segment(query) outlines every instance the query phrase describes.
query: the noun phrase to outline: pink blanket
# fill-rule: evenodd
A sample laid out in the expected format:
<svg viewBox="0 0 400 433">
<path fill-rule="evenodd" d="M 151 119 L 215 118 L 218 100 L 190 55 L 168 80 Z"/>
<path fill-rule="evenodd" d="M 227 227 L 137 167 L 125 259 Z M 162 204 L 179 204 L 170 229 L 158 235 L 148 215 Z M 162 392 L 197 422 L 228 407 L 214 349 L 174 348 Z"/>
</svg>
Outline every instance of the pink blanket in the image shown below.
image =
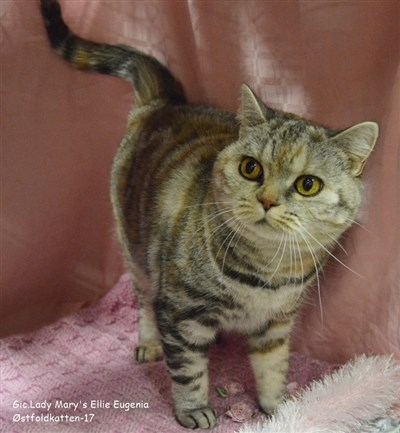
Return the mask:
<svg viewBox="0 0 400 433">
<path fill-rule="evenodd" d="M 1 432 L 14 433 L 98 432 L 117 433 L 121 432 L 160 433 L 187 432 L 174 419 L 168 379 L 164 362 L 140 365 L 134 364 L 132 353 L 137 340 L 137 315 L 136 301 L 128 278 L 126 274 L 103 300 L 95 305 L 65 318 L 50 326 L 29 335 L 9 337 L 0 341 L 1 383 Z M 210 373 L 210 401 L 220 415 L 215 433 L 225 433 L 238 431 L 240 427 L 241 407 L 253 409 L 251 415 L 256 422 L 265 419 L 256 406 L 253 379 L 246 356 L 244 343 L 237 335 L 222 336 L 219 343 L 211 350 Z M 290 390 L 297 389 L 333 370 L 335 366 L 316 361 L 294 353 L 291 357 Z"/>
</svg>

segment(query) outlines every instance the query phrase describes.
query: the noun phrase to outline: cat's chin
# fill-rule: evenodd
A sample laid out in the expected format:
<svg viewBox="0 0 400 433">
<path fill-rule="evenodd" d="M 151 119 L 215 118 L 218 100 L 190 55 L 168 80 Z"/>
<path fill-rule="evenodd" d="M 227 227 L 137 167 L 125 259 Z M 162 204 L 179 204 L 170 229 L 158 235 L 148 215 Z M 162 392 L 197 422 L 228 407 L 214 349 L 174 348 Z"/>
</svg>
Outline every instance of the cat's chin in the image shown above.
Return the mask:
<svg viewBox="0 0 400 433">
<path fill-rule="evenodd" d="M 264 217 L 253 223 L 251 231 L 258 239 L 263 241 L 266 240 L 281 240 L 283 233 L 285 233 L 283 229 L 272 224 Z"/>
</svg>

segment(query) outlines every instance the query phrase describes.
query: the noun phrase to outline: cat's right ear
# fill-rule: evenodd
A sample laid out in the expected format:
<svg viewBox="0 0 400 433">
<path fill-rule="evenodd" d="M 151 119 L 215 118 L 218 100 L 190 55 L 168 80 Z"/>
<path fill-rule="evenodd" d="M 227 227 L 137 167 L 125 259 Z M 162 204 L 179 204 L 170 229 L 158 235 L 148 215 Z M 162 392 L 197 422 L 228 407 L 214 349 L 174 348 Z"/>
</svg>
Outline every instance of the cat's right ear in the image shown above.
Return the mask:
<svg viewBox="0 0 400 433">
<path fill-rule="evenodd" d="M 261 101 L 247 84 L 243 83 L 241 90 L 241 100 L 240 109 L 238 117 L 242 127 L 253 127 L 263 123 L 270 119 L 276 117 L 276 112 L 268 107 Z"/>
</svg>

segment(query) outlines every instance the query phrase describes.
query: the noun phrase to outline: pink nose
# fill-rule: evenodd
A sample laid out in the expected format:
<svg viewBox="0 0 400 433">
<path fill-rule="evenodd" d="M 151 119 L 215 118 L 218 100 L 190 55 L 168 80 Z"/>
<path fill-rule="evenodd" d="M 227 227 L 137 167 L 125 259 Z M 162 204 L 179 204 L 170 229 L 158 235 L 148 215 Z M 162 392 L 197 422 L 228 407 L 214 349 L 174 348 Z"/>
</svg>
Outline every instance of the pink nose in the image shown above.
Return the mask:
<svg viewBox="0 0 400 433">
<path fill-rule="evenodd" d="M 279 205 L 274 200 L 267 198 L 262 198 L 258 201 L 262 204 L 265 211 L 268 211 L 271 207 Z"/>
</svg>

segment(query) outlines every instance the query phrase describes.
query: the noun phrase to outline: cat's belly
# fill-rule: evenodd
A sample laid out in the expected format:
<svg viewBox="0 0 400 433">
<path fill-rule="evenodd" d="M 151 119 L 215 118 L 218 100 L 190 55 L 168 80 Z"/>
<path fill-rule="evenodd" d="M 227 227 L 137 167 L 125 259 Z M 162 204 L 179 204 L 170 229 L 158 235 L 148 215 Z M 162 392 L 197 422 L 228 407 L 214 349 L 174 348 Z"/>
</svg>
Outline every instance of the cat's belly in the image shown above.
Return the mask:
<svg viewBox="0 0 400 433">
<path fill-rule="evenodd" d="M 224 330 L 233 330 L 248 334 L 254 332 L 265 326 L 266 322 L 270 320 L 283 320 L 297 310 L 301 302 L 305 287 L 289 285 L 283 286 L 277 290 L 267 290 L 263 289 L 255 290 L 246 290 L 240 295 L 237 298 L 241 307 L 225 313 L 221 321 L 221 325 Z"/>
</svg>

